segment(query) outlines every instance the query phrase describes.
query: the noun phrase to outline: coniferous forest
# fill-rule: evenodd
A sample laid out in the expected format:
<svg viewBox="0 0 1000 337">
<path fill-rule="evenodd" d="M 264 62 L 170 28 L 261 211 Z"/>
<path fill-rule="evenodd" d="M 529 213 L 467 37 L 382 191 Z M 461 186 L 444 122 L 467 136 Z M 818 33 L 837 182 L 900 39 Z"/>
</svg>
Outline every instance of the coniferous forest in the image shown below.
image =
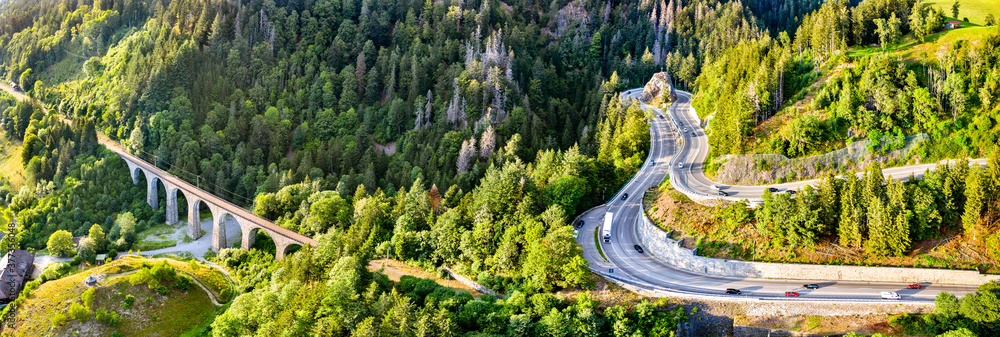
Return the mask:
<svg viewBox="0 0 1000 337">
<path fill-rule="evenodd" d="M 226 249 L 203 257 L 225 268 L 236 285 L 235 298 L 215 314 L 199 335 L 478 336 L 672 336 L 690 313 L 665 301 L 600 302 L 585 292 L 603 282 L 584 257 L 571 222 L 578 214 L 607 201 L 643 166 L 650 146 L 649 114 L 620 93 L 644 85 L 655 72 L 669 72 L 674 87 L 692 92 L 692 105 L 705 121 L 711 151 L 708 168 L 722 166 L 725 156 L 766 153 L 801 159 L 863 140 L 875 154 L 899 150 L 909 135 L 925 134 L 930 140 L 913 152 L 917 162 L 989 156 L 988 168 L 951 165 L 922 179 L 901 183 L 883 181 L 876 161 L 861 178 L 829 179 L 795 197 L 767 194 L 761 207 L 752 211 L 740 203 L 726 206 L 775 247 L 809 247 L 825 239 L 878 256 L 904 256 L 918 239 L 958 237 L 1000 261 L 996 228 L 1000 213 L 1000 151 L 993 151 L 1000 126 L 1000 37 L 995 30 L 973 44 L 963 40 L 922 54 L 902 54 L 903 44 L 933 43 L 947 18 L 960 16 L 915 0 L 87 0 L 0 0 L 0 77 L 30 99 L 0 92 L 0 167 L 0 221 L 17 224 L 0 242 L 3 252 L 20 248 L 59 256 L 56 241 L 89 234 L 74 254 L 73 265 L 95 263 L 96 254 L 115 255 L 144 247 L 142 234 L 165 223 L 165 209 L 148 207 L 143 177 L 136 186 L 124 161 L 97 143 L 104 136 L 154 165 L 277 224 L 320 242 L 275 261 L 273 244 L 259 234 L 254 250 Z M 448 267 L 500 294 L 476 296 L 408 275 L 394 281 L 368 263 L 389 258 L 444 276 Z M 958 325 L 983 333 L 995 332 L 996 318 L 975 316 L 978 309 L 947 310 L 949 326 L 912 328 L 944 332 Z M 995 302 L 977 297 L 967 307 L 1000 308 Z M 983 294 L 1000 293 L 990 285 Z"/>
</svg>

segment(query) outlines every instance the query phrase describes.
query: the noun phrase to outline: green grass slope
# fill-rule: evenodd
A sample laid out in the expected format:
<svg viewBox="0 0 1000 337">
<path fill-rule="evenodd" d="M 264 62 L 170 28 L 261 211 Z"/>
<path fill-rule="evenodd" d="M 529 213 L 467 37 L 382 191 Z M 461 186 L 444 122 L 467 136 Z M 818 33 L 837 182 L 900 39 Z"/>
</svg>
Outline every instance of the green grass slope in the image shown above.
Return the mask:
<svg viewBox="0 0 1000 337">
<path fill-rule="evenodd" d="M 912 35 L 908 35 L 904 42 L 894 47 L 889 47 L 887 52 L 898 55 L 907 60 L 917 62 L 932 62 L 936 60 L 936 53 L 944 47 L 947 47 L 958 41 L 966 41 L 972 43 L 1000 30 L 1000 26 L 988 27 L 976 26 L 950 30 L 945 30 L 926 37 L 923 42 L 916 40 Z M 848 51 L 847 55 L 854 58 L 875 55 L 884 51 L 879 47 L 862 47 L 858 46 Z"/>
<path fill-rule="evenodd" d="M 129 281 L 129 273 L 139 269 L 143 262 L 158 263 L 164 259 L 149 259 L 133 256 L 129 256 L 111 263 L 45 283 L 34 290 L 9 322 L 13 336 L 65 336 L 74 335 L 97 336 L 109 336 L 115 333 L 124 336 L 161 336 L 198 335 L 210 324 L 217 310 L 206 292 L 193 283 L 186 292 L 169 287 L 169 292 L 163 296 L 144 284 L 132 286 Z M 70 318 L 58 325 L 54 324 L 52 317 L 58 314 L 68 315 L 70 306 L 74 303 L 83 303 L 81 296 L 89 287 L 83 283 L 88 276 L 94 276 L 101 281 L 94 288 L 94 299 L 90 309 L 92 313 L 89 320 L 83 322 Z M 195 274 L 202 283 L 215 283 L 214 277 L 206 277 L 207 267 L 193 272 L 183 262 L 166 260 L 180 272 L 190 275 Z M 93 316 L 99 308 L 115 312 L 120 316 L 119 324 L 112 326 L 102 324 Z M 130 306 L 125 303 L 128 296 L 134 297 L 134 301 Z M 216 272 L 218 278 L 225 278 Z"/>
<path fill-rule="evenodd" d="M 1000 21 L 1000 1 L 996 0 L 959 0 L 960 3 L 959 20 L 967 18 L 974 24 L 985 25 L 985 18 L 987 14 L 993 14 Z M 945 15 L 951 17 L 951 10 L 953 3 L 957 0 L 925 0 L 926 7 L 934 8 L 939 7 L 944 10 Z"/>
</svg>

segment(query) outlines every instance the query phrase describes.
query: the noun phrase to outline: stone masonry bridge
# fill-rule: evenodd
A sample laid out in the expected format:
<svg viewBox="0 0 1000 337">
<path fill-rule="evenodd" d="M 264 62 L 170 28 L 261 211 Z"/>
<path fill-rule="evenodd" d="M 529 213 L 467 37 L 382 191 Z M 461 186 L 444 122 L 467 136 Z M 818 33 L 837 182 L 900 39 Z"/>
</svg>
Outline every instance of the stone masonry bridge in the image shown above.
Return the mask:
<svg viewBox="0 0 1000 337">
<path fill-rule="evenodd" d="M 212 249 L 216 251 L 227 247 L 225 221 L 228 215 L 235 219 L 242 232 L 242 249 L 247 250 L 252 246 L 256 232 L 261 230 L 267 233 L 275 242 L 277 259 L 281 259 L 293 245 L 317 245 L 317 241 L 309 237 L 279 226 L 270 221 L 260 217 L 245 209 L 201 189 L 127 152 L 116 143 L 104 137 L 99 137 L 100 143 L 117 154 L 127 163 L 134 184 L 138 184 L 140 171 L 145 176 L 147 189 L 147 203 L 154 209 L 159 208 L 158 182 L 162 183 L 166 191 L 166 224 L 177 224 L 179 215 L 177 202 L 178 192 L 182 192 L 186 201 L 188 219 L 187 232 L 191 238 L 196 239 L 202 235 L 200 214 L 201 204 L 207 205 L 212 215 Z"/>
<path fill-rule="evenodd" d="M 276 246 L 276 258 L 281 259 L 293 245 L 317 245 L 317 241 L 309 237 L 279 226 L 244 209 L 197 187 L 129 153 L 117 143 L 98 133 L 99 143 L 118 155 L 127 163 L 134 185 L 139 183 L 138 176 L 140 172 L 146 177 L 147 195 L 147 203 L 154 209 L 158 209 L 158 182 L 162 183 L 166 190 L 166 222 L 172 225 L 178 222 L 177 196 L 178 191 L 182 192 L 188 204 L 188 235 L 195 240 L 201 236 L 200 204 L 207 205 L 213 217 L 212 232 L 212 249 L 216 251 L 227 247 L 225 221 L 229 217 L 234 218 L 242 232 L 242 249 L 247 250 L 252 246 L 256 232 L 262 230 L 272 238 Z M 0 90 L 6 91 L 17 99 L 30 101 L 41 106 L 45 113 L 50 114 L 43 104 L 0 82 Z M 68 125 L 72 125 L 72 121 L 59 114 L 60 119 Z"/>
</svg>

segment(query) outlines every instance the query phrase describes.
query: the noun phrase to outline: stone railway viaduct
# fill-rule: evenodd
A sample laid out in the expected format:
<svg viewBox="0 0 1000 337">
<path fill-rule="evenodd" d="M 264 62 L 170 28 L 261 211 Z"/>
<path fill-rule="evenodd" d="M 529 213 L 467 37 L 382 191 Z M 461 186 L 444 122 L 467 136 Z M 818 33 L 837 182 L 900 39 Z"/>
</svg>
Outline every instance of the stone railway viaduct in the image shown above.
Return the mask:
<svg viewBox="0 0 1000 337">
<path fill-rule="evenodd" d="M 122 158 L 128 166 L 134 184 L 138 184 L 140 171 L 145 176 L 147 189 L 147 203 L 154 209 L 159 208 L 158 182 L 161 182 L 166 190 L 166 224 L 176 224 L 179 220 L 179 212 L 177 202 L 178 192 L 182 192 L 186 200 L 188 218 L 187 233 L 193 240 L 202 236 L 200 213 L 202 204 L 207 205 L 212 215 L 212 249 L 216 251 L 227 248 L 225 220 L 229 217 L 235 219 L 242 232 L 241 248 L 248 251 L 254 243 L 254 238 L 257 231 L 264 231 L 274 240 L 276 248 L 276 258 L 281 259 L 295 245 L 301 246 L 308 245 L 317 246 L 317 241 L 309 237 L 279 226 L 268 220 L 260 217 L 245 209 L 201 189 L 129 153 L 118 144 L 100 135 L 99 142 Z"/>
<path fill-rule="evenodd" d="M 256 231 L 264 231 L 272 238 L 276 246 L 276 258 L 281 259 L 292 246 L 317 245 L 317 241 L 309 237 L 279 226 L 268 220 L 260 217 L 245 209 L 201 189 L 129 153 L 116 142 L 98 133 L 99 143 L 118 155 L 127 163 L 134 185 L 139 183 L 138 176 L 140 172 L 146 177 L 147 195 L 147 203 L 154 209 L 158 209 L 158 182 L 162 182 L 166 190 L 166 223 L 172 225 L 178 222 L 179 215 L 177 201 L 177 192 L 182 192 L 188 204 L 188 235 L 195 240 L 201 237 L 200 204 L 207 205 L 213 217 L 212 232 L 212 249 L 218 251 L 227 247 L 225 221 L 229 217 L 234 218 L 242 232 L 242 249 L 247 250 L 252 246 Z M 19 100 L 26 100 L 40 105 L 45 113 L 50 114 L 43 104 L 0 82 L 0 89 L 9 93 Z M 72 121 L 59 114 L 60 119 L 68 125 L 72 125 Z"/>
</svg>

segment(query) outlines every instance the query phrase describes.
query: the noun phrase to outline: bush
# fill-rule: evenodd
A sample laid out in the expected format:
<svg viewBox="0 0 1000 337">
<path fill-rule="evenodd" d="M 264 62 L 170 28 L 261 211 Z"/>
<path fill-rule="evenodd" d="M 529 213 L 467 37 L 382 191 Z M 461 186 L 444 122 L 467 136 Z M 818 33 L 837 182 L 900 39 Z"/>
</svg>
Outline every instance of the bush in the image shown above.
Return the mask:
<svg viewBox="0 0 1000 337">
<path fill-rule="evenodd" d="M 58 279 L 66 275 L 70 270 L 70 264 L 65 262 L 56 262 L 48 265 L 44 268 L 42 272 L 39 276 L 39 280 L 44 283 L 45 282 Z"/>
<path fill-rule="evenodd" d="M 67 322 L 68 320 L 67 316 L 61 313 L 56 313 L 51 316 L 51 322 L 54 327 L 58 327 L 61 326 Z"/>
<path fill-rule="evenodd" d="M 161 284 L 155 287 L 155 291 L 161 295 L 166 295 L 169 293 L 169 289 L 165 286 Z"/>
<path fill-rule="evenodd" d="M 77 255 L 73 257 L 70 263 L 71 266 L 77 266 L 82 262 L 82 258 L 78 255 Z"/>
<path fill-rule="evenodd" d="M 95 292 L 94 288 L 89 288 L 81 296 L 85 307 L 89 308 L 92 307 L 93 302 L 94 298 L 94 292 Z"/>
<path fill-rule="evenodd" d="M 184 275 L 178 275 L 177 279 L 174 283 L 173 286 L 174 288 L 182 291 L 186 291 L 188 290 L 191 283 L 193 282 L 191 277 Z"/>
<path fill-rule="evenodd" d="M 120 321 L 120 315 L 116 312 L 107 310 L 103 308 L 98 308 L 96 311 L 96 317 L 97 321 L 105 325 L 110 326 L 117 326 Z"/>
<path fill-rule="evenodd" d="M 78 320 L 79 322 L 83 323 L 87 322 L 91 318 L 92 312 L 86 307 L 82 305 L 78 302 L 74 302 L 69 309 L 69 316 L 74 319 Z"/>
<path fill-rule="evenodd" d="M 126 294 L 125 297 L 123 304 L 123 308 L 127 310 L 131 308 L 131 307 L 135 301 L 135 297 L 130 294 Z"/>
</svg>

